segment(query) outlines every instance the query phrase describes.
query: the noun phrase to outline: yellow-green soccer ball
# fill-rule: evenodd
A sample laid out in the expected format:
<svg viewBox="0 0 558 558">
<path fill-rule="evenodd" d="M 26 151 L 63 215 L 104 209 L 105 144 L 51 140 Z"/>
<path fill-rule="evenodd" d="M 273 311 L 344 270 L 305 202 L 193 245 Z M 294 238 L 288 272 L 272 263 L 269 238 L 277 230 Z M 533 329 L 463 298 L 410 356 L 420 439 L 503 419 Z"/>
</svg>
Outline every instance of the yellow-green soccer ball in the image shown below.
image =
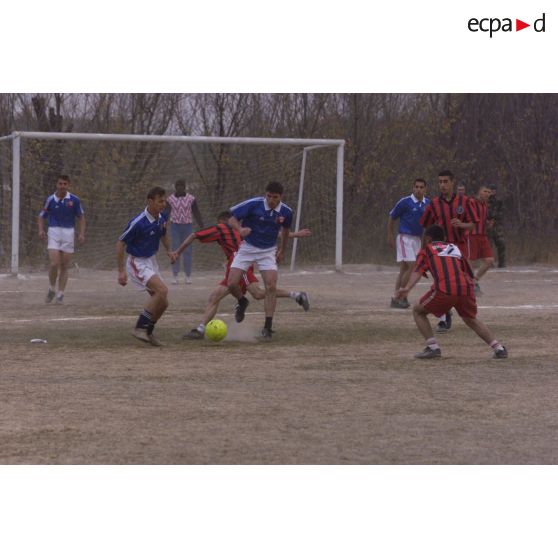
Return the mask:
<svg viewBox="0 0 558 558">
<path fill-rule="evenodd" d="M 218 319 L 214 319 L 209 322 L 206 326 L 205 331 L 205 337 L 209 340 L 216 342 L 223 340 L 227 334 L 227 325 L 223 321 Z"/>
</svg>

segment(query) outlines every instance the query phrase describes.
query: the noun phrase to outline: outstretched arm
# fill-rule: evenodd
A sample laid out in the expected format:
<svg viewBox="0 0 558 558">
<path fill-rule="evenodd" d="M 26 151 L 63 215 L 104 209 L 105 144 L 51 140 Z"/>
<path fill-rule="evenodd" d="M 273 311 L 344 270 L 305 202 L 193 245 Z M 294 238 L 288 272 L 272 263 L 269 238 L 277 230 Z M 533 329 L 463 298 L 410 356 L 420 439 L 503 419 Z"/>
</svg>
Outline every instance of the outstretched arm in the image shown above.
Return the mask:
<svg viewBox="0 0 558 558">
<path fill-rule="evenodd" d="M 178 260 L 179 257 L 186 248 L 191 244 L 192 244 L 196 237 L 195 233 L 192 233 L 186 238 L 176 250 L 169 253 L 170 259 L 172 264 L 173 263 Z"/>
<path fill-rule="evenodd" d="M 241 237 L 244 238 L 250 234 L 251 232 L 251 228 L 247 227 L 242 227 L 241 223 L 233 216 L 229 218 L 228 222 L 234 229 L 238 231 Z"/>
<path fill-rule="evenodd" d="M 410 291 L 416 284 L 421 279 L 422 275 L 420 272 L 413 271 L 410 276 L 409 280 L 406 286 L 399 289 L 397 293 L 398 297 L 403 297 L 407 296 Z"/>
<path fill-rule="evenodd" d="M 289 232 L 288 238 L 301 238 L 311 236 L 311 234 L 312 234 L 310 229 L 300 229 L 299 231 L 293 232 Z"/>
</svg>

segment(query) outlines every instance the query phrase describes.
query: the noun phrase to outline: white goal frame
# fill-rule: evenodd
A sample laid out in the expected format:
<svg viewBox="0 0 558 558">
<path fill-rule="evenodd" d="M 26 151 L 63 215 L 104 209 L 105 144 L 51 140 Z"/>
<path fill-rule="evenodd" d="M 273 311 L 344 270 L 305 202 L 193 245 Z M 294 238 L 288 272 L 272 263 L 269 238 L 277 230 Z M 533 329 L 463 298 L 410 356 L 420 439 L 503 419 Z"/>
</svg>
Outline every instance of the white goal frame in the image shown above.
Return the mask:
<svg viewBox="0 0 558 558">
<path fill-rule="evenodd" d="M 11 273 L 17 275 L 19 268 L 20 216 L 20 172 L 21 142 L 22 138 L 28 138 L 50 140 L 76 140 L 150 142 L 219 143 L 240 144 L 297 145 L 303 147 L 297 217 L 294 231 L 298 231 L 300 222 L 300 209 L 302 201 L 306 158 L 308 150 L 323 147 L 336 147 L 336 209 L 335 232 L 335 267 L 336 271 L 342 271 L 343 204 L 343 185 L 344 151 L 345 140 L 339 139 L 266 138 L 244 137 L 195 136 L 172 136 L 150 135 L 116 134 L 77 133 L 15 131 L 11 135 L 2 137 L 0 141 L 12 141 L 12 220 Z M 296 254 L 297 240 L 295 237 L 293 246 L 290 270 L 294 270 Z"/>
</svg>

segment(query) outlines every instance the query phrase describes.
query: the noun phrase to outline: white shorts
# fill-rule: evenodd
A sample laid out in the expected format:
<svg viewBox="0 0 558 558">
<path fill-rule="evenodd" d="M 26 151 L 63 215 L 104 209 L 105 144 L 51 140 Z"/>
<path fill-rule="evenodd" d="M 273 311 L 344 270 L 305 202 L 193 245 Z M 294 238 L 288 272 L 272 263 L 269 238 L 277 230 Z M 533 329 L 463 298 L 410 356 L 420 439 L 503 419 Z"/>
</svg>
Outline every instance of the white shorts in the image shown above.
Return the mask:
<svg viewBox="0 0 558 558">
<path fill-rule="evenodd" d="M 74 253 L 74 228 L 58 227 L 48 227 L 48 243 L 47 248 L 50 250 L 56 250 L 68 253 Z"/>
<path fill-rule="evenodd" d="M 162 278 L 160 274 L 156 255 L 154 255 L 149 258 L 136 257 L 129 255 L 126 264 L 126 269 L 131 281 L 136 288 L 140 290 L 149 290 L 147 286 L 148 281 L 154 276 L 157 275 Z"/>
<path fill-rule="evenodd" d="M 421 248 L 422 241 L 421 237 L 407 234 L 398 234 L 396 240 L 397 258 L 397 262 L 406 261 L 416 261 L 417 255 Z"/>
<path fill-rule="evenodd" d="M 243 241 L 231 264 L 231 268 L 238 268 L 247 271 L 249 267 L 255 263 L 258 267 L 260 271 L 273 270 L 277 270 L 276 254 L 277 248 L 276 246 L 264 249 L 258 248 L 244 241 Z"/>
</svg>

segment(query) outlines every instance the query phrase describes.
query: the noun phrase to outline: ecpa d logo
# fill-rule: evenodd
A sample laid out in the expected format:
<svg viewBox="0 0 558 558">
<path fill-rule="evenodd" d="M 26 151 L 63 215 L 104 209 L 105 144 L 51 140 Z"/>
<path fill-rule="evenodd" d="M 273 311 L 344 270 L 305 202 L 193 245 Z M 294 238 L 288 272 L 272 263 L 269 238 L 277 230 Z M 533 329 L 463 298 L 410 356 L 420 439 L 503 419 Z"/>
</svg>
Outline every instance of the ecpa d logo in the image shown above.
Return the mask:
<svg viewBox="0 0 558 558">
<path fill-rule="evenodd" d="M 515 18 L 515 28 L 514 28 L 512 18 L 480 18 L 482 19 L 472 18 L 468 20 L 468 29 L 472 32 L 488 32 L 491 39 L 493 34 L 499 32 L 507 32 L 520 31 L 529 27 L 532 25 L 519 19 Z M 541 17 L 535 20 L 532 26 L 535 32 L 545 32 L 545 13 L 543 13 Z"/>
</svg>

